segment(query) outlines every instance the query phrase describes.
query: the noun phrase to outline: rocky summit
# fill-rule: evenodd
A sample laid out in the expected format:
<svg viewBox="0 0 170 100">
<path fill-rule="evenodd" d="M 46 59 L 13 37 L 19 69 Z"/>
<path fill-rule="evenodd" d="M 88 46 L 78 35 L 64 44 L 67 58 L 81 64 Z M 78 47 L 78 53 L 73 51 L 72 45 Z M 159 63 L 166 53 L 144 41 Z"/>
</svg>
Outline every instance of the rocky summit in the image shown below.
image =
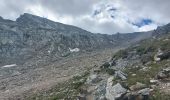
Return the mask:
<svg viewBox="0 0 170 100">
<path fill-rule="evenodd" d="M 169 100 L 170 98 L 170 56 L 170 24 L 156 28 L 156 30 L 145 32 L 124 33 L 124 34 L 119 33 L 111 35 L 96 33 L 92 33 L 77 27 L 52 21 L 48 19 L 26 13 L 17 18 L 15 21 L 4 19 L 0 16 L 0 100 Z"/>
</svg>

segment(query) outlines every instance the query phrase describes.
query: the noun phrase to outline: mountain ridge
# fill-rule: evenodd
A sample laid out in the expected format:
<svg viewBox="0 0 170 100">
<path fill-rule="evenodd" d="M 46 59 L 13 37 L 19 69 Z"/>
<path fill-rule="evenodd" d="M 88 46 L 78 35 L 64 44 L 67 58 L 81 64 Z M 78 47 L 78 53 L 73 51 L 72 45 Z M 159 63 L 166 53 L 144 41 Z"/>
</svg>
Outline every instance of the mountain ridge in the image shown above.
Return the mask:
<svg viewBox="0 0 170 100">
<path fill-rule="evenodd" d="M 69 48 L 73 49 L 75 48 L 79 48 L 81 52 L 82 51 L 98 49 L 103 48 L 113 48 L 114 46 L 118 46 L 128 41 L 133 43 L 133 39 L 140 37 L 142 33 L 140 34 L 131 33 L 129 34 L 118 34 L 114 35 L 100 34 L 95 34 L 82 29 L 75 26 L 68 25 L 56 22 L 54 22 L 45 18 L 44 18 L 26 13 L 22 15 L 15 21 L 6 20 L 2 18 L 2 21 L 0 21 L 1 25 L 0 26 L 1 31 L 0 29 L 1 42 L 0 40 L 1 46 L 0 44 L 1 52 L 1 56 L 2 58 L 6 57 L 6 53 L 11 58 L 13 54 L 15 59 L 16 56 L 22 56 L 26 55 L 20 53 L 26 53 L 30 54 L 30 52 L 40 51 L 45 52 L 43 49 L 46 49 L 46 55 L 49 52 L 53 52 L 53 55 L 65 56 L 69 54 L 70 54 Z M 54 52 L 52 51 L 47 50 L 49 48 L 54 50 Z M 29 49 L 29 53 L 27 52 Z"/>
</svg>

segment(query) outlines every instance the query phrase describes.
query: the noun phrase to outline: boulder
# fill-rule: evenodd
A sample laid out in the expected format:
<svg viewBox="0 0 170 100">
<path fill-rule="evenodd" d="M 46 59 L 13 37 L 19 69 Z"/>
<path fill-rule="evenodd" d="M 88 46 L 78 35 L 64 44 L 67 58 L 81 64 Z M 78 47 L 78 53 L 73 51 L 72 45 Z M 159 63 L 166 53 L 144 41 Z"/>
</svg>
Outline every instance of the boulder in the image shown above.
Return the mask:
<svg viewBox="0 0 170 100">
<path fill-rule="evenodd" d="M 157 78 L 160 79 L 164 79 L 170 77 L 170 67 L 162 69 L 162 71 L 161 71 L 157 74 Z"/>
<path fill-rule="evenodd" d="M 98 100 L 107 100 L 105 96 L 101 96 Z"/>
<path fill-rule="evenodd" d="M 164 68 L 163 71 L 165 74 L 169 74 L 170 72 L 170 67 L 166 67 L 168 68 Z"/>
<path fill-rule="evenodd" d="M 158 79 L 163 79 L 168 77 L 166 76 L 162 71 L 158 73 L 157 76 Z"/>
<path fill-rule="evenodd" d="M 157 61 L 164 60 L 165 59 L 169 59 L 170 57 L 170 51 L 162 52 L 160 49 L 154 57 L 154 60 Z"/>
<path fill-rule="evenodd" d="M 138 91 L 138 94 L 145 95 L 149 95 L 150 93 L 150 88 L 145 88 L 143 89 Z"/>
<path fill-rule="evenodd" d="M 134 91 L 142 89 L 148 87 L 146 85 L 139 82 L 138 82 L 134 85 L 130 86 L 130 90 Z"/>
<path fill-rule="evenodd" d="M 154 57 L 155 62 L 156 61 L 160 61 L 162 59 L 159 57 L 157 57 L 163 54 L 163 53 L 159 48 L 158 51 Z"/>
<path fill-rule="evenodd" d="M 113 59 L 111 62 L 110 60 L 110 65 L 113 66 L 117 65 L 116 64 L 116 63 Z"/>
<path fill-rule="evenodd" d="M 94 92 L 95 98 L 95 100 L 105 100 L 106 88 L 106 83 L 104 82 L 102 82 L 94 88 L 96 88 L 95 94 Z"/>
<path fill-rule="evenodd" d="M 162 60 L 167 59 L 169 59 L 170 57 L 170 51 L 166 52 L 164 52 L 160 55 L 156 56 Z"/>
<path fill-rule="evenodd" d="M 120 71 L 115 71 L 115 75 L 114 76 L 121 79 L 122 80 L 126 80 L 127 79 L 127 75 L 121 71 L 119 70 Z"/>
<path fill-rule="evenodd" d="M 87 83 L 90 84 L 96 83 L 102 80 L 98 75 L 94 74 L 90 75 L 87 79 Z"/>
<path fill-rule="evenodd" d="M 114 77 L 109 77 L 111 78 L 108 78 L 106 90 L 106 98 L 109 100 L 113 100 L 118 99 L 124 94 L 127 92 L 127 89 L 123 88 L 120 83 L 118 83 L 114 85 L 113 86 L 113 81 Z"/>
<path fill-rule="evenodd" d="M 77 96 L 77 100 L 86 100 L 86 96 L 82 94 L 79 94 L 79 96 Z"/>
<path fill-rule="evenodd" d="M 124 95 L 122 96 L 124 97 L 120 97 L 122 98 L 118 100 L 149 100 L 150 89 L 149 88 L 145 88 L 137 91 L 131 91 L 127 93 Z"/>
<path fill-rule="evenodd" d="M 151 82 L 149 83 L 154 84 L 156 84 L 160 81 L 156 80 L 153 79 L 149 81 Z"/>
<path fill-rule="evenodd" d="M 105 62 L 100 68 L 109 68 L 110 67 L 110 63 L 109 62 Z"/>
</svg>

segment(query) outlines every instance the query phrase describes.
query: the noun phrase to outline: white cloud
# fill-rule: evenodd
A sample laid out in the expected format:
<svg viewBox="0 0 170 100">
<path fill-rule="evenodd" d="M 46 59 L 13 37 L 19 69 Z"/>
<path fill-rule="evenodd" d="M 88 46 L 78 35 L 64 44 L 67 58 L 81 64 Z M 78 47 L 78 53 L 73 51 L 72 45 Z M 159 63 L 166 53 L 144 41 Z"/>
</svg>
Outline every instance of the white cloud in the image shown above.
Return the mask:
<svg viewBox="0 0 170 100">
<path fill-rule="evenodd" d="M 144 31 L 153 30 L 157 28 L 157 25 L 156 24 L 152 24 L 150 25 L 146 25 L 142 27 L 139 28 L 139 31 Z"/>
<path fill-rule="evenodd" d="M 169 10 L 170 1 L 168 0 L 52 0 L 48 1 L 44 0 L 23 0 L 18 2 L 18 0 L 9 0 L 11 1 L 4 0 L 0 0 L 1 1 L 0 6 L 0 15 L 5 18 L 15 19 L 21 14 L 25 12 L 41 16 L 56 21 L 63 23 L 77 26 L 95 33 L 105 33 L 112 34 L 118 32 L 122 32 L 124 33 L 138 31 L 146 31 L 154 29 L 159 25 L 163 25 L 169 23 L 170 21 L 170 14 L 168 8 Z M 137 23 L 144 19 L 148 19 L 152 20 L 152 24 L 141 26 L 143 27 L 138 27 L 131 23 Z M 96 10 L 100 11 L 95 16 L 93 15 L 95 10 Z M 108 10 L 111 9 L 113 10 Z"/>
</svg>

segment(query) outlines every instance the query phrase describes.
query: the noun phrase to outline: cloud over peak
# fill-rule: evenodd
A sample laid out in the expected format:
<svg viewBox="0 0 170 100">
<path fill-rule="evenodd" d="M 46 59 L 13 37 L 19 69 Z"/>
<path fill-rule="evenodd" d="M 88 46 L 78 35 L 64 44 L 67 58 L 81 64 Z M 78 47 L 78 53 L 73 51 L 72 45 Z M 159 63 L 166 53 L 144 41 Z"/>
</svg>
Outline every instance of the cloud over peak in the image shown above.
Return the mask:
<svg viewBox="0 0 170 100">
<path fill-rule="evenodd" d="M 102 33 L 113 34 L 118 32 L 125 33 L 137 31 L 146 31 L 154 29 L 158 26 L 166 24 L 170 22 L 170 14 L 168 8 L 169 10 L 170 1 L 168 0 L 48 0 L 50 1 L 44 0 L 20 0 L 22 1 L 14 0 L 0 0 L 1 1 L 0 6 L 0 15 L 5 18 L 8 18 L 14 20 L 21 14 L 25 13 L 29 13 L 50 19 L 56 21 L 67 24 L 74 25 L 95 33 Z"/>
</svg>

